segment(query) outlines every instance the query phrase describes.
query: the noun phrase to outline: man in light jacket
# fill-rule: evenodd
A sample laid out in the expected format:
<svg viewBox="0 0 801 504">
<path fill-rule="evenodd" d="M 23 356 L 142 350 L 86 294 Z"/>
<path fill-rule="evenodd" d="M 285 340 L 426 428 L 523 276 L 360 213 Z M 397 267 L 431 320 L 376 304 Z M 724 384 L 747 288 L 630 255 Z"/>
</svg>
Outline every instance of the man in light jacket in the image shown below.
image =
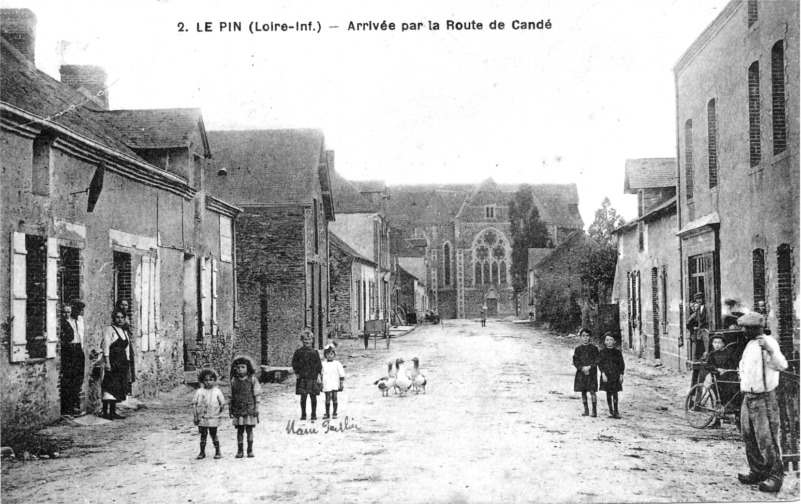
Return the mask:
<svg viewBox="0 0 801 504">
<path fill-rule="evenodd" d="M 778 342 L 772 336 L 763 334 L 763 316 L 755 312 L 739 317 L 737 324 L 744 328 L 748 341 L 739 363 L 740 387 L 744 397 L 741 409 L 741 430 L 746 449 L 746 455 L 750 472 L 738 474 L 739 482 L 746 484 L 759 484 L 759 490 L 765 492 L 778 492 L 782 486 L 784 473 L 781 457 L 780 432 L 780 419 L 775 390 L 779 383 L 779 372 L 787 368 L 788 364 L 780 349 Z"/>
</svg>

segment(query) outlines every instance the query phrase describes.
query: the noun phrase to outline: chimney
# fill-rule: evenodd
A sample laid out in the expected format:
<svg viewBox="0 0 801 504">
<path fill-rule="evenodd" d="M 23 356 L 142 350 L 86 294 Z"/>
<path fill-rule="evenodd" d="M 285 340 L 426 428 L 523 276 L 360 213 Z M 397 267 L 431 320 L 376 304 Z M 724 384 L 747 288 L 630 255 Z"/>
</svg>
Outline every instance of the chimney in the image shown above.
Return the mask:
<svg viewBox="0 0 801 504">
<path fill-rule="evenodd" d="M 106 84 L 107 76 L 105 71 L 100 66 L 86 65 L 62 65 L 60 68 L 61 82 L 83 93 L 95 103 L 102 110 L 108 110 L 108 92 Z"/>
<path fill-rule="evenodd" d="M 0 35 L 12 45 L 29 60 L 35 62 L 35 29 L 37 20 L 35 15 L 30 9 L 0 9 Z"/>
</svg>

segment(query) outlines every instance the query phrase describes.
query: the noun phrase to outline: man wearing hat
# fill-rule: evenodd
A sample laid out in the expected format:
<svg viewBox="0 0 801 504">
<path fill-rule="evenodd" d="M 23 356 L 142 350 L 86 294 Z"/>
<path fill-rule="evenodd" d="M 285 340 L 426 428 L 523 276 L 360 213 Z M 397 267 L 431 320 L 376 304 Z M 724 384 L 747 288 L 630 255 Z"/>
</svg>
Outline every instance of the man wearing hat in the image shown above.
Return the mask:
<svg viewBox="0 0 801 504">
<path fill-rule="evenodd" d="M 65 318 L 61 327 L 61 406 L 62 414 L 71 415 L 81 415 L 80 400 L 80 393 L 84 379 L 85 357 L 82 344 L 84 340 L 85 326 L 83 315 L 85 304 L 81 299 L 75 298 L 70 301 L 69 305 L 64 307 Z"/>
<path fill-rule="evenodd" d="M 705 306 L 704 294 L 698 291 L 694 296 L 694 300 L 696 307 L 695 311 L 688 317 L 686 328 L 695 333 L 693 341 L 693 361 L 703 361 L 707 354 L 707 350 L 709 343 L 709 321 L 708 310 Z M 692 385 L 696 384 L 704 376 L 699 376 L 701 369 L 694 369 L 692 377 Z"/>
<path fill-rule="evenodd" d="M 737 322 L 744 330 L 748 341 L 739 363 L 740 388 L 744 396 L 741 409 L 741 429 L 746 449 L 746 455 L 750 472 L 738 474 L 739 482 L 746 484 L 759 484 L 759 490 L 765 492 L 779 492 L 783 481 L 783 467 L 781 458 L 780 435 L 780 419 L 775 390 L 779 382 L 779 372 L 787 368 L 788 364 L 780 349 L 778 342 L 772 336 L 763 334 L 763 316 L 755 311 L 739 318 Z"/>
</svg>

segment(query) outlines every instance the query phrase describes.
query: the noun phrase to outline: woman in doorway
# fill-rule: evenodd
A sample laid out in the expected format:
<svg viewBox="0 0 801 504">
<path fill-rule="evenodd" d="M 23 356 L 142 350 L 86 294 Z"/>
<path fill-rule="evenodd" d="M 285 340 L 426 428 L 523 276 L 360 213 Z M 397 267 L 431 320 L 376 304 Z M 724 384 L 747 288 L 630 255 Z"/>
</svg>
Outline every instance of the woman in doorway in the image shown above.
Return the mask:
<svg viewBox="0 0 801 504">
<path fill-rule="evenodd" d="M 105 328 L 103 336 L 103 352 L 105 373 L 102 383 L 102 412 L 104 418 L 111 420 L 124 418 L 116 413 L 116 403 L 125 400 L 131 389 L 131 383 L 135 381 L 135 370 L 132 345 L 130 332 L 126 326 L 126 315 L 123 310 L 115 309 L 112 315 L 112 325 Z"/>
</svg>

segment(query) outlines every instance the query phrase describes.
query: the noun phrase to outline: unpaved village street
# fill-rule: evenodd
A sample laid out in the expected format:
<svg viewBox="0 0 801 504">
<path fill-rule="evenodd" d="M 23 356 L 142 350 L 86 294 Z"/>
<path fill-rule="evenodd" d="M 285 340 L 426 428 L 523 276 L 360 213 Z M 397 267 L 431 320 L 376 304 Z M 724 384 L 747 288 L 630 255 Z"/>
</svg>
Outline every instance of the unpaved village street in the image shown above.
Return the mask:
<svg viewBox="0 0 801 504">
<path fill-rule="evenodd" d="M 264 384 L 259 425 L 255 429 L 255 458 L 235 459 L 235 431 L 227 421 L 219 431 L 224 459 L 195 460 L 199 437 L 188 405 L 193 393 L 189 387 L 160 397 L 124 420 L 87 428 L 63 424 L 50 430 L 72 434 L 75 444 L 54 460 L 2 462 L 2 502 L 114 503 L 333 502 L 365 503 L 380 502 L 650 502 L 798 500 L 800 483 L 795 472 L 787 473 L 783 490 L 774 497 L 737 483 L 736 473 L 747 468 L 738 431 L 729 423 L 717 430 L 691 428 L 682 417 L 687 374 L 654 368 L 626 353 L 627 374 L 620 400 L 621 420 L 608 419 L 603 392 L 599 394 L 599 418 L 582 417 L 580 395 L 573 392 L 572 350 L 578 339 L 560 337 L 522 325 L 490 320 L 484 329 L 475 321 L 448 321 L 442 326 L 423 326 L 392 341 L 392 347 L 364 350 L 359 340 L 342 341 L 338 358 L 346 367 L 345 391 L 340 396 L 339 420 L 331 424 L 344 430 L 326 432 L 325 422 L 300 422 L 293 377 L 281 384 Z M 427 394 L 383 397 L 373 382 L 385 374 L 388 359 L 418 357 L 429 382 Z M 324 411 L 321 395 L 318 416 Z"/>
</svg>

